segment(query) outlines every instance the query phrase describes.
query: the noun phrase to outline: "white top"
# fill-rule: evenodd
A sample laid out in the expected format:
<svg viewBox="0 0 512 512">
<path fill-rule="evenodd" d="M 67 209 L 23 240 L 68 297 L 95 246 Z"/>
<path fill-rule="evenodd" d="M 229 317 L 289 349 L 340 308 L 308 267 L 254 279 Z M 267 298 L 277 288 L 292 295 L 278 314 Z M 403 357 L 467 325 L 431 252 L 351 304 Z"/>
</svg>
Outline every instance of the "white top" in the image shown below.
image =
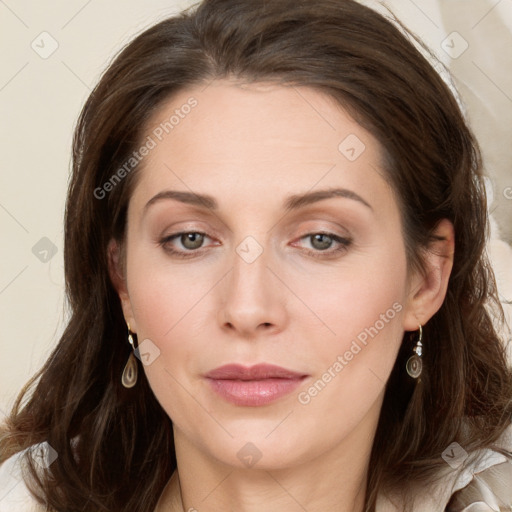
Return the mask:
<svg viewBox="0 0 512 512">
<path fill-rule="evenodd" d="M 426 489 L 419 489 L 414 492 L 416 502 L 411 512 L 443 512 L 453 493 L 461 489 L 466 493 L 465 500 L 455 511 L 460 512 L 496 512 L 512 506 L 512 460 L 491 449 L 483 449 L 469 455 L 458 445 L 448 446 L 444 453 L 444 457 L 447 462 L 446 469 L 442 471 L 443 477 L 433 486 Z M 45 510 L 31 495 L 21 475 L 21 458 L 25 452 L 19 452 L 0 465 L 0 512 L 44 512 Z M 399 502 L 395 500 L 395 504 L 386 497 L 379 495 L 376 512 L 396 512 Z M 506 449 L 512 451 L 512 423 L 500 440 L 500 445 Z M 50 450 L 45 442 L 33 447 L 37 449 Z"/>
</svg>

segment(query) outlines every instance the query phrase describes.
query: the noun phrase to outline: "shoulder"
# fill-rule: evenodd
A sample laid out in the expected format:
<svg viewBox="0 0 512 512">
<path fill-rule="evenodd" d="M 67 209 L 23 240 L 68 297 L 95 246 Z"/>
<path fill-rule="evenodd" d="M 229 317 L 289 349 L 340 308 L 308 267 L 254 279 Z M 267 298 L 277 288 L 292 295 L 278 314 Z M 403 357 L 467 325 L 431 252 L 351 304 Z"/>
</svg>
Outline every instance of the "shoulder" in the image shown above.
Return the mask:
<svg viewBox="0 0 512 512">
<path fill-rule="evenodd" d="M 495 450 L 487 449 L 478 451 L 470 460 L 471 461 L 457 479 L 453 488 L 452 500 L 450 504 L 450 512 L 462 512 L 476 510 L 483 512 L 492 512 L 498 510 L 512 510 L 512 504 L 512 423 L 501 437 L 500 447 L 511 453 L 507 456 Z"/>
<path fill-rule="evenodd" d="M 453 443 L 443 452 L 442 457 L 447 463 L 445 468 L 439 474 L 439 478 L 428 488 L 414 488 L 414 505 L 411 512 L 428 512 L 445 510 L 449 512 L 494 512 L 500 510 L 509 510 L 512 505 L 512 457 L 490 448 L 483 449 L 468 453 L 458 443 Z M 403 510 L 403 502 L 398 498 L 379 494 L 376 512 L 395 512 Z M 512 453 L 512 423 L 504 433 L 497 444 L 501 448 Z"/>
<path fill-rule="evenodd" d="M 44 506 L 40 505 L 30 492 L 23 477 L 26 472 L 24 461 L 24 456 L 28 450 L 37 450 L 41 453 L 48 453 L 49 447 L 46 442 L 33 446 L 14 455 L 0 465 L 0 512 L 10 512 L 14 511 L 21 512 L 43 512 L 46 510 Z"/>
</svg>

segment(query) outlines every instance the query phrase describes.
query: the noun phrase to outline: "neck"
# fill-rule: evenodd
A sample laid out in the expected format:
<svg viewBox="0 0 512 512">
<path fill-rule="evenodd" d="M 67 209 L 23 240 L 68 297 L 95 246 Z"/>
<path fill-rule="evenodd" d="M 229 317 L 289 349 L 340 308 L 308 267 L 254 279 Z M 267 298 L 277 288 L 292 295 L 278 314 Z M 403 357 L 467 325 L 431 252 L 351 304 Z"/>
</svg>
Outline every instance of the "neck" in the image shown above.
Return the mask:
<svg viewBox="0 0 512 512">
<path fill-rule="evenodd" d="M 276 512 L 305 510 L 309 511 L 356 512 L 363 512 L 364 508 L 366 485 L 365 478 L 355 474 L 348 479 L 325 478 L 303 468 L 294 468 L 290 470 L 246 470 L 226 471 L 218 475 L 215 485 L 209 485 L 197 490 L 186 480 L 182 483 L 177 472 L 175 490 L 180 499 L 176 501 L 177 508 L 171 512 L 216 512 L 220 510 L 236 510 L 242 512 Z"/>
<path fill-rule="evenodd" d="M 182 431 L 175 427 L 174 432 L 177 460 L 177 468 L 163 494 L 156 512 L 216 512 L 220 510 L 236 510 L 240 512 L 278 512 L 302 510 L 329 512 L 364 512 L 367 474 L 372 443 L 376 427 L 375 417 L 367 418 L 335 447 L 329 447 L 314 458 L 288 467 L 235 467 L 210 457 L 189 441 Z"/>
</svg>

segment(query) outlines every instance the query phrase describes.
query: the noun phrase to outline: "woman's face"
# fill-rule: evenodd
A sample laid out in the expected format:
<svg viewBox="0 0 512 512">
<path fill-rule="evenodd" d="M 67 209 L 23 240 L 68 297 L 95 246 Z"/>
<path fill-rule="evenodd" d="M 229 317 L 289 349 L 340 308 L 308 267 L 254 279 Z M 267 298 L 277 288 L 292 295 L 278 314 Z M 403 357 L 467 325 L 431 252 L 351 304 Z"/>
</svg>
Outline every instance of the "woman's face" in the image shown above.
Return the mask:
<svg viewBox="0 0 512 512">
<path fill-rule="evenodd" d="M 262 85 L 242 85 L 223 80 L 181 91 L 151 118 L 144 141 L 147 150 L 140 150 L 140 174 L 129 205 L 126 247 L 126 293 L 121 293 L 124 312 L 141 345 L 143 367 L 156 398 L 173 421 L 176 441 L 215 460 L 239 467 L 257 462 L 260 467 L 272 468 L 292 466 L 340 449 L 354 449 L 373 435 L 381 406 L 385 384 L 393 366 L 404 331 L 418 328 L 409 307 L 413 284 L 408 281 L 399 207 L 389 184 L 384 180 L 379 143 L 328 98 L 313 89 Z M 241 382 L 238 374 L 218 374 L 215 380 L 206 375 L 227 363 L 250 367 L 264 363 L 279 366 L 297 375 L 270 373 Z"/>
</svg>

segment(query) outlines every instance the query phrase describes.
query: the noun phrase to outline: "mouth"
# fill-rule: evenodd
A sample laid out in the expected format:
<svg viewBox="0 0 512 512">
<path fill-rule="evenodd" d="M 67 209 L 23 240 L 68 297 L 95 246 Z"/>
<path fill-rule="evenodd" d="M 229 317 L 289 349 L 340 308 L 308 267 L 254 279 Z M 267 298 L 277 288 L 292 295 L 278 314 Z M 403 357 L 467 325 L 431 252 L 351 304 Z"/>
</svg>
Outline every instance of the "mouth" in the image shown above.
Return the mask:
<svg viewBox="0 0 512 512">
<path fill-rule="evenodd" d="M 269 404 L 294 391 L 309 375 L 292 371 L 278 366 L 267 364 L 260 364 L 250 367 L 246 367 L 236 364 L 228 364 L 215 369 L 206 374 L 206 379 L 210 385 L 211 389 L 227 401 L 239 406 L 261 406 Z"/>
</svg>

